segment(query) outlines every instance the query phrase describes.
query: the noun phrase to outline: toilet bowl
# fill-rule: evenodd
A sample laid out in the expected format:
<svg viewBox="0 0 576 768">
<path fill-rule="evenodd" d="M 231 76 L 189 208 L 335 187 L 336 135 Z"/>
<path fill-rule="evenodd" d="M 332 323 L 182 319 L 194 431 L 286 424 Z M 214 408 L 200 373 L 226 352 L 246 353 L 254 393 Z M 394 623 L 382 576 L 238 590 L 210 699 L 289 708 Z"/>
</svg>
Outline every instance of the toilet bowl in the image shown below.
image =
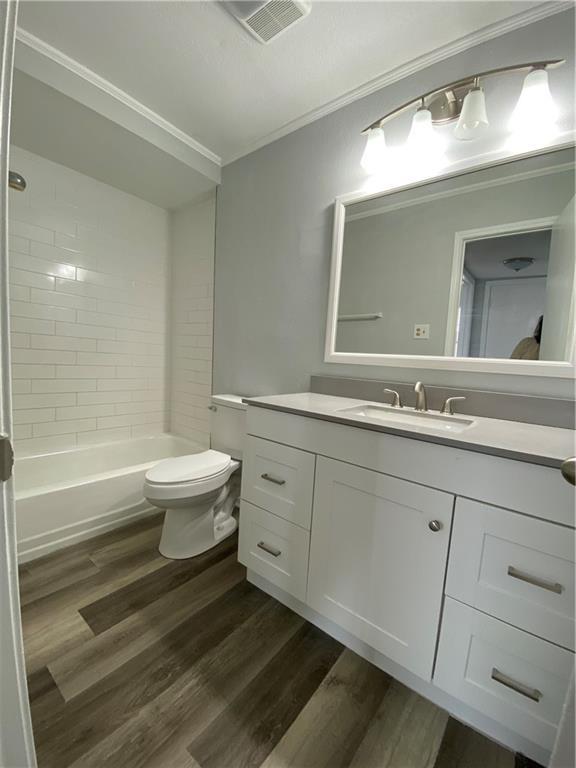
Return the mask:
<svg viewBox="0 0 576 768">
<path fill-rule="evenodd" d="M 237 522 L 232 513 L 238 497 L 232 492 L 230 478 L 241 464 L 228 455 L 214 450 L 209 450 L 201 453 L 167 459 L 156 465 L 146 473 L 144 484 L 144 496 L 151 504 L 166 511 L 159 549 L 161 554 L 170 559 L 181 559 L 193 557 L 213 547 L 220 541 L 233 533 L 237 527 Z"/>
<path fill-rule="evenodd" d="M 181 559 L 193 557 L 207 551 L 236 530 L 238 523 L 232 512 L 238 500 L 240 462 L 244 440 L 246 407 L 239 395 L 216 395 L 211 398 L 210 413 L 211 449 L 190 455 L 166 459 L 153 467 L 146 473 L 143 492 L 149 503 L 166 511 L 159 549 L 162 555 L 171 559 Z"/>
</svg>

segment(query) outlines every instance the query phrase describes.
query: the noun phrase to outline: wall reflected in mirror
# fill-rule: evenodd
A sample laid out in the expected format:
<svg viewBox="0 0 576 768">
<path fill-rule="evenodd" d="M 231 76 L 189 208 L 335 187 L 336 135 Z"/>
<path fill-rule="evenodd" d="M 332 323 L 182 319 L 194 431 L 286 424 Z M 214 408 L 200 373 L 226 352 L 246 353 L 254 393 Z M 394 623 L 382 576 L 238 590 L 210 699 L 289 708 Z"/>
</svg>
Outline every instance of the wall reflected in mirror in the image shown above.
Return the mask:
<svg viewBox="0 0 576 768">
<path fill-rule="evenodd" d="M 575 263 L 574 220 L 574 149 L 565 149 L 474 171 L 346 205 L 335 352 L 349 353 L 563 361 L 572 358 Z"/>
</svg>

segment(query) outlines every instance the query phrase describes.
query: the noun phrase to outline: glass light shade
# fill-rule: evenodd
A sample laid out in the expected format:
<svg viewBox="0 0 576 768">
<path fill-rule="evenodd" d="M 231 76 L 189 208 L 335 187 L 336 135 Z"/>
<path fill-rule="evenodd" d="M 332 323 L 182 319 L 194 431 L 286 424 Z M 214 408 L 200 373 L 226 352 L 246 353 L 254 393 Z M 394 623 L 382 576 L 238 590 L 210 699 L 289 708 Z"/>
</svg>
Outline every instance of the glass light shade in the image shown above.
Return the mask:
<svg viewBox="0 0 576 768">
<path fill-rule="evenodd" d="M 512 132 L 522 135 L 544 138 L 555 133 L 558 111 L 549 88 L 548 72 L 544 69 L 538 69 L 530 72 L 525 78 L 521 94 L 509 122 L 509 127 Z"/>
<path fill-rule="evenodd" d="M 433 125 L 431 111 L 425 108 L 419 108 L 414 115 L 411 128 L 406 145 L 409 150 L 423 156 L 436 155 L 443 153 L 444 147 L 444 142 L 437 132 Z"/>
<path fill-rule="evenodd" d="M 470 140 L 475 139 L 483 135 L 489 126 L 489 122 L 487 116 L 484 90 L 479 87 L 473 87 L 467 94 L 464 99 L 460 116 L 454 132 L 455 137 L 460 140 Z"/>
<path fill-rule="evenodd" d="M 384 132 L 382 128 L 378 127 L 371 129 L 368 133 L 365 149 L 361 161 L 361 165 L 368 174 L 373 174 L 381 170 L 385 162 L 386 156 L 386 144 Z"/>
</svg>

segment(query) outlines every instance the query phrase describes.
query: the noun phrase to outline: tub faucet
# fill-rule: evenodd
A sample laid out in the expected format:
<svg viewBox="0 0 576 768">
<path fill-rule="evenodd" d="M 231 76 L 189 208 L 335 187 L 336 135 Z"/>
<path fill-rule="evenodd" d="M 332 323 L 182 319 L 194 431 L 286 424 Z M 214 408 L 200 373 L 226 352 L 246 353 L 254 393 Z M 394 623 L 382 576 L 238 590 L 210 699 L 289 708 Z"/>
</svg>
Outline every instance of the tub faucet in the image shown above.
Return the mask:
<svg viewBox="0 0 576 768">
<path fill-rule="evenodd" d="M 423 383 L 419 381 L 415 384 L 414 390 L 416 395 L 415 411 L 428 411 L 427 405 L 426 394 L 425 388 Z"/>
</svg>

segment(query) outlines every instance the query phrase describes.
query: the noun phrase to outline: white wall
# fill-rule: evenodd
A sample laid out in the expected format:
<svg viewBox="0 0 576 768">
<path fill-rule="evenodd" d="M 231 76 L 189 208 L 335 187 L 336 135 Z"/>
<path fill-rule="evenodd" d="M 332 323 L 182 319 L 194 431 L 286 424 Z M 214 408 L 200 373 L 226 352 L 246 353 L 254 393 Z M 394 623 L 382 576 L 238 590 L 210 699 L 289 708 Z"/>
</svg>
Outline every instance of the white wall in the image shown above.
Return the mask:
<svg viewBox="0 0 576 768">
<path fill-rule="evenodd" d="M 360 134 L 364 127 L 388 111 L 423 92 L 473 72 L 519 62 L 563 57 L 567 64 L 551 73 L 551 86 L 565 117 L 574 111 L 574 13 L 568 10 L 473 48 L 427 68 L 347 106 L 225 167 L 217 202 L 214 389 L 259 394 L 306 390 L 311 374 L 338 375 L 406 381 L 422 378 L 425 383 L 567 397 L 574 396 L 571 381 L 546 378 L 332 364 L 323 362 L 330 265 L 334 198 L 361 188 L 367 180 L 359 164 L 365 140 Z M 492 81 L 488 108 L 493 108 L 495 98 L 504 109 L 519 92 L 521 77 L 509 76 Z M 409 115 L 391 133 L 390 144 L 406 136 Z M 479 152 L 474 142 L 461 142 L 457 150 L 462 158 Z"/>
<path fill-rule="evenodd" d="M 17 147 L 11 147 L 11 168 L 23 174 L 29 184 L 25 193 L 11 191 L 9 212 L 10 228 L 10 273 L 13 395 L 16 452 L 22 455 L 163 432 L 167 425 L 166 379 L 167 363 L 167 296 L 169 273 L 168 213 L 163 209 Z"/>
<path fill-rule="evenodd" d="M 172 213 L 171 218 L 172 269 L 171 284 L 171 344 L 172 356 L 171 379 L 171 431 L 188 438 L 207 448 L 210 444 L 209 412 L 212 378 L 213 275 L 214 265 L 214 238 L 216 197 L 213 192 L 205 199 Z"/>
</svg>

